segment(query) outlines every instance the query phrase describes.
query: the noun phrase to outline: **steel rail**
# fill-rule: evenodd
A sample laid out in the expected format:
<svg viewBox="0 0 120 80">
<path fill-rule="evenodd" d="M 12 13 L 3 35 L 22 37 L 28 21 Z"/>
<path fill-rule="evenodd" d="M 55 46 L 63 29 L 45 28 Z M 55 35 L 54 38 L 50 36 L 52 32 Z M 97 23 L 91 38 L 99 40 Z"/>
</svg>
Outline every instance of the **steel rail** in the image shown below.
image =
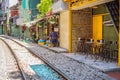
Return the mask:
<svg viewBox="0 0 120 80">
<path fill-rule="evenodd" d="M 58 74 L 60 75 L 58 76 L 60 76 L 65 79 L 62 80 L 71 80 L 69 77 L 57 68 L 55 67 L 44 58 L 42 57 L 38 54 L 34 52 L 25 46 L 14 40 L 10 38 L 3 36 L 1 37 L 3 37 L 11 40 L 21 46 L 27 49 L 30 53 L 34 55 L 40 59 L 49 67 L 53 70 Z"/>
<path fill-rule="evenodd" d="M 8 44 L 8 43 L 1 38 L 0 39 L 1 40 L 6 44 L 13 56 L 17 64 L 18 68 L 19 69 L 22 76 L 22 78 L 23 80 L 27 80 L 27 79 L 23 70 L 21 66 L 20 67 L 20 63 L 18 59 L 17 58 L 17 57 L 12 49 Z"/>
</svg>

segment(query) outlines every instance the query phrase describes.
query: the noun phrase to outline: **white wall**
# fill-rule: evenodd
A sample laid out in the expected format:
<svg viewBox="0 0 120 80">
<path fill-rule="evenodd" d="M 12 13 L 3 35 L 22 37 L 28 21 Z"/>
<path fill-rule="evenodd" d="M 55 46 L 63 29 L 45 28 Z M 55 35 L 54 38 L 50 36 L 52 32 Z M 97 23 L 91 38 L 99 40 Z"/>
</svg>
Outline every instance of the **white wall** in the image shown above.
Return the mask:
<svg viewBox="0 0 120 80">
<path fill-rule="evenodd" d="M 9 0 L 9 7 L 11 7 L 17 4 L 18 2 L 18 0 Z"/>
</svg>

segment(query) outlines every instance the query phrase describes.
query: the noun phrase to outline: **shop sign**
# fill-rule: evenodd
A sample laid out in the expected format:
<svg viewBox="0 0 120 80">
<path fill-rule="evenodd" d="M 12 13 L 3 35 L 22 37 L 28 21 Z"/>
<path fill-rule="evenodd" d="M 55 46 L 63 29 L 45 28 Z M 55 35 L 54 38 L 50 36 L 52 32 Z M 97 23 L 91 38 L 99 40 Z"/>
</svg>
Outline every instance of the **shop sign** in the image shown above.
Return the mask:
<svg viewBox="0 0 120 80">
<path fill-rule="evenodd" d="M 67 4 L 62 1 L 64 0 L 58 0 L 57 2 L 53 3 L 52 8 L 52 12 L 55 13 L 65 10 L 67 10 Z"/>
<path fill-rule="evenodd" d="M 11 10 L 11 11 L 10 14 L 11 12 L 11 17 L 18 16 L 18 10 Z"/>
</svg>

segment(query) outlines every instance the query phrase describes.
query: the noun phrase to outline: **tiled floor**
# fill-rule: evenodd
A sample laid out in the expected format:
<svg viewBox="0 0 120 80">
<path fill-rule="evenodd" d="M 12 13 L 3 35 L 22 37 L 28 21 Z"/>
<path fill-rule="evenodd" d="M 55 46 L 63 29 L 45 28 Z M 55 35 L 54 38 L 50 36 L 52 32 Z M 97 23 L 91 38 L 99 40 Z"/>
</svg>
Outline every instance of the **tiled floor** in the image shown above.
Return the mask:
<svg viewBox="0 0 120 80">
<path fill-rule="evenodd" d="M 89 55 L 85 60 L 85 57 L 87 56 L 78 54 L 71 53 L 67 54 L 69 53 L 63 53 L 63 55 L 65 55 L 69 57 L 74 58 L 74 59 L 89 65 L 99 69 L 106 72 L 107 71 L 113 70 L 116 69 L 120 69 L 120 67 L 117 66 L 117 62 L 108 62 L 100 60 L 96 60 L 96 62 L 94 58 L 93 60 Z"/>
</svg>

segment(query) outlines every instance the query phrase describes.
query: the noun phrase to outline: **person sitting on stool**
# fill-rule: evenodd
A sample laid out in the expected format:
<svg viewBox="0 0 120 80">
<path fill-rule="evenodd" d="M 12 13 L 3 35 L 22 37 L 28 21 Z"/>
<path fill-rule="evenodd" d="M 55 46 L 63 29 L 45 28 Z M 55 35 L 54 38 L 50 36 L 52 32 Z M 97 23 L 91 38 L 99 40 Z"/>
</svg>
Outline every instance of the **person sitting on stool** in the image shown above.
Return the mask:
<svg viewBox="0 0 120 80">
<path fill-rule="evenodd" d="M 58 46 L 57 45 L 58 40 L 56 39 L 58 39 L 58 35 L 57 34 L 54 30 L 54 28 L 52 28 L 52 32 L 50 34 L 50 42 L 52 47 Z"/>
</svg>

